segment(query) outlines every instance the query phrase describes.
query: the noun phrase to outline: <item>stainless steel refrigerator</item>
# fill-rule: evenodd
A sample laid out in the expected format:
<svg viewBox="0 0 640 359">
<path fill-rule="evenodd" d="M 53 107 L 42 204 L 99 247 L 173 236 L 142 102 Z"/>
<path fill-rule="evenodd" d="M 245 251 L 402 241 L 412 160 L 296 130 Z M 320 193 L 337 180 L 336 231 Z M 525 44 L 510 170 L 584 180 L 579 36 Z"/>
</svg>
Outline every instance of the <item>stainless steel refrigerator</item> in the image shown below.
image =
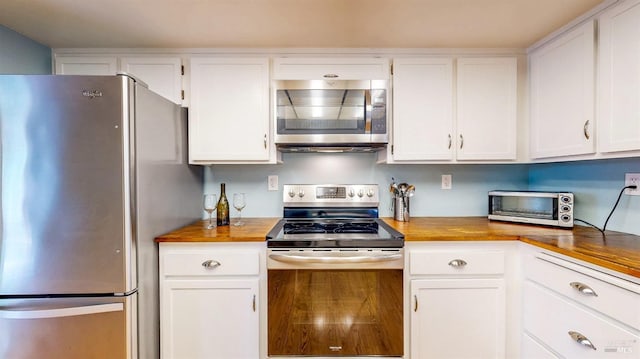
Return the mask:
<svg viewBox="0 0 640 359">
<path fill-rule="evenodd" d="M 201 218 L 202 170 L 188 165 L 187 152 L 186 110 L 152 92 L 142 83 L 128 76 L 0 76 L 0 202 L 0 358 L 145 358 L 159 357 L 158 255 L 154 237 Z"/>
</svg>

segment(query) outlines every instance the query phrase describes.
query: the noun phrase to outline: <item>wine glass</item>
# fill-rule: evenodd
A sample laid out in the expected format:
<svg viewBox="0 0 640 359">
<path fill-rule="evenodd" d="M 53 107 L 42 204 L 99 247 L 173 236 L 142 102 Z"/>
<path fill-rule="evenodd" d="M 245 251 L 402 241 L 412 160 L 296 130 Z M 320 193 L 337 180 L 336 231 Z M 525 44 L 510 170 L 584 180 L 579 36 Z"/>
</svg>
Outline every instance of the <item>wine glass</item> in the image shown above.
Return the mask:
<svg viewBox="0 0 640 359">
<path fill-rule="evenodd" d="M 239 217 L 235 224 L 233 225 L 238 226 L 244 225 L 243 224 L 241 214 L 242 209 L 246 206 L 245 195 L 245 193 L 234 193 L 233 196 L 233 205 L 239 213 Z"/>
<path fill-rule="evenodd" d="M 211 229 L 215 228 L 215 224 L 212 221 L 212 213 L 216 211 L 217 205 L 217 198 L 215 194 L 205 194 L 203 198 L 203 205 L 204 209 L 208 214 L 208 222 L 207 229 Z"/>
</svg>

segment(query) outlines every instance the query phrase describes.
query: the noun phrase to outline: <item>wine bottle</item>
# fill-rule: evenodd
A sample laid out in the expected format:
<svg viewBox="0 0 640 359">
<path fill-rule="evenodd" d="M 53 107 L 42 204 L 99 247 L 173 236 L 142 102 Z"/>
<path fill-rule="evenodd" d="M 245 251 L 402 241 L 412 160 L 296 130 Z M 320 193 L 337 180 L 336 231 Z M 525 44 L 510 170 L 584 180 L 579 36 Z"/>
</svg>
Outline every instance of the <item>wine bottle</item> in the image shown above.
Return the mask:
<svg viewBox="0 0 640 359">
<path fill-rule="evenodd" d="M 217 204 L 217 217 L 216 221 L 218 226 L 224 226 L 229 225 L 230 221 L 229 214 L 229 204 L 225 192 L 225 183 L 221 183 L 221 191 L 219 200 Z"/>
</svg>

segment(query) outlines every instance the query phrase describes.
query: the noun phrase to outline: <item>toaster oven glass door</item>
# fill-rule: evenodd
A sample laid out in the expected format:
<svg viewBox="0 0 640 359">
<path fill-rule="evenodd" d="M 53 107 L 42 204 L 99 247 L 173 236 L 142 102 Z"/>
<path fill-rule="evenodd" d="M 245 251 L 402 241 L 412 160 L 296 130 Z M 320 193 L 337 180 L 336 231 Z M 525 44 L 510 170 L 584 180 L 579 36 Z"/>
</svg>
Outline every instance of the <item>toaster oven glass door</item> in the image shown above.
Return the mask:
<svg viewBox="0 0 640 359">
<path fill-rule="evenodd" d="M 557 198 L 549 197 L 505 196 L 495 195 L 490 196 L 490 214 L 503 216 L 514 217 L 532 218 L 537 219 L 554 220 L 558 220 L 557 203 Z"/>
</svg>

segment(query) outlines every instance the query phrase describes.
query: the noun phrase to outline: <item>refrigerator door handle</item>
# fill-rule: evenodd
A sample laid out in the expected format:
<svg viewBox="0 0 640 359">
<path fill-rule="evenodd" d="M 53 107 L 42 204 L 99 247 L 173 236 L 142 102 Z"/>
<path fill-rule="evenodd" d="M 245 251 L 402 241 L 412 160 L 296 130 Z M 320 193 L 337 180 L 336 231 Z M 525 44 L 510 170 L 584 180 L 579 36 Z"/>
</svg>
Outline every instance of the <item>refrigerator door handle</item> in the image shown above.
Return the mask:
<svg viewBox="0 0 640 359">
<path fill-rule="evenodd" d="M 103 304 L 84 306 L 39 310 L 0 310 L 0 318 L 7 319 L 33 319 L 48 318 L 69 317 L 73 316 L 95 314 L 99 313 L 124 311 L 124 303 L 110 303 L 108 304 Z"/>
</svg>

